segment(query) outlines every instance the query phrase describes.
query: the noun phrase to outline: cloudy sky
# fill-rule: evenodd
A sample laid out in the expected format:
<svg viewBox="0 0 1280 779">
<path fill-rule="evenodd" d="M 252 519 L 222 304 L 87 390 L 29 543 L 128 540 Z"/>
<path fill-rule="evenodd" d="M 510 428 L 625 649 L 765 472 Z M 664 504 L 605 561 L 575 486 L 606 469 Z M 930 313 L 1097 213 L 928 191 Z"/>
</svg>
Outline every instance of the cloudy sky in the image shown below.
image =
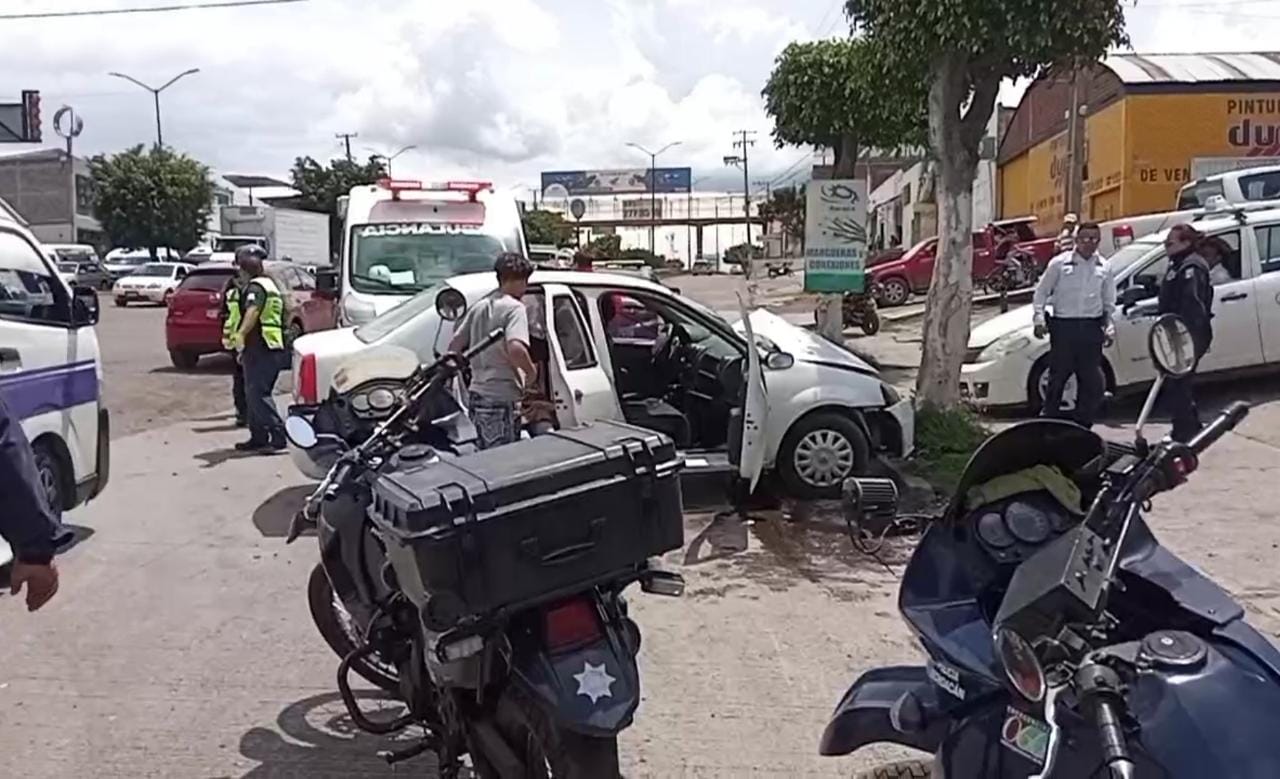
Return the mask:
<svg viewBox="0 0 1280 779">
<path fill-rule="evenodd" d="M 22 88 L 43 92 L 46 139 L 54 138 L 48 121 L 59 105 L 72 104 L 86 121 L 78 149 L 90 154 L 155 140 L 151 94 L 106 74 L 118 70 L 157 86 L 188 67 L 201 68 L 163 95 L 165 141 L 223 172 L 283 175 L 299 154 L 327 159 L 342 153 L 335 132 L 358 132 L 352 150 L 362 156 L 418 145 L 395 162 L 395 173 L 434 179 L 461 175 L 490 178 L 505 186 L 534 187 L 542 170 L 645 166 L 648 158 L 625 146 L 629 140 L 655 148 L 674 140 L 684 141 L 659 163 L 692 166 L 700 187 L 729 186 L 739 174 L 722 166 L 736 129 L 756 130 L 751 179 L 769 180 L 804 158 L 803 149 L 774 149 L 759 93 L 777 53 L 790 41 L 840 34 L 844 24 L 838 0 L 311 0 L 273 6 L 153 14 L 0 21 L 0 101 L 16 100 Z M 1280 0 L 1140 0 L 1127 16 L 1136 51 L 1248 51 L 1280 37 Z M 0 14 L 168 5 L 160 0 L 1 0 Z M 1016 101 L 1017 90 L 1010 87 L 1002 98 Z"/>
</svg>

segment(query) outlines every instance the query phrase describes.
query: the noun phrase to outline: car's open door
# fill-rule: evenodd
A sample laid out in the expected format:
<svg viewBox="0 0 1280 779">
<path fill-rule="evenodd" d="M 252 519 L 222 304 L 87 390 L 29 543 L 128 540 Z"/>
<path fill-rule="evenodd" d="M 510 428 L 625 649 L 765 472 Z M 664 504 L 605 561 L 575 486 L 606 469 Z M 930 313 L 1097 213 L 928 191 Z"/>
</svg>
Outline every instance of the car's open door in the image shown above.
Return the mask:
<svg viewBox="0 0 1280 779">
<path fill-rule="evenodd" d="M 748 346 L 746 364 L 747 368 L 745 401 L 742 411 L 743 426 L 742 437 L 742 447 L 739 459 L 739 476 L 750 485 L 750 491 L 754 492 L 764 466 L 766 429 L 768 407 L 766 390 L 759 350 L 744 301 L 740 292 L 737 299 Z"/>
<path fill-rule="evenodd" d="M 567 286 L 550 284 L 543 287 L 544 312 L 549 355 L 548 364 L 553 402 L 558 423 L 562 427 L 570 427 L 601 419 L 623 421 L 621 409 L 611 381 L 600 363 L 587 321 L 575 295 Z"/>
</svg>

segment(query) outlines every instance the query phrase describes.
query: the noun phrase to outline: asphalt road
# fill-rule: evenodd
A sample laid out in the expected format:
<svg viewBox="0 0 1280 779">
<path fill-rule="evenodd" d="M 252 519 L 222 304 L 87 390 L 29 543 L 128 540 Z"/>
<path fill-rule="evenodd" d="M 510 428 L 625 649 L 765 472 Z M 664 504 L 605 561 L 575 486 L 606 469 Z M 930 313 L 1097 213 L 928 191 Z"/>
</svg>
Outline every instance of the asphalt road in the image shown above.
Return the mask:
<svg viewBox="0 0 1280 779">
<path fill-rule="evenodd" d="M 230 407 L 232 359 L 223 355 L 205 356 L 194 370 L 186 371 L 172 367 L 165 346 L 165 307 L 137 304 L 118 309 L 107 296 L 102 296 L 101 318 L 97 330 L 104 366 L 104 395 L 111 413 L 113 438 L 119 438 L 177 421 L 205 418 L 220 414 Z"/>
<path fill-rule="evenodd" d="M 230 447 L 244 434 L 229 428 L 229 379 L 215 366 L 186 375 L 167 368 L 160 310 L 105 310 L 100 332 L 107 361 L 108 399 L 118 420 L 112 480 L 102 497 L 71 514 L 83 540 L 59 559 L 64 587 L 44 611 L 29 616 L 14 599 L 0 595 L 0 750 L 7 775 L 30 777 L 381 777 L 433 774 L 429 757 L 391 770 L 372 754 L 388 742 L 356 731 L 337 701 L 332 678 L 337 662 L 312 627 L 303 587 L 317 554 L 312 539 L 284 546 L 286 522 L 308 487 L 286 457 L 237 457 Z M 686 575 L 690 588 L 680 601 L 634 594 L 630 603 L 645 636 L 640 658 L 644 695 L 635 725 L 621 739 L 628 777 L 847 776 L 885 756 L 882 750 L 840 760 L 817 757 L 817 740 L 834 704 L 860 672 L 879 665 L 920 661 L 894 603 L 906 546 L 887 550 L 893 571 L 850 551 L 842 530 L 821 518 L 791 522 L 773 513 L 750 522 L 687 516 L 685 547 L 666 561 Z M 1273 563 L 1280 545 L 1274 485 L 1280 478 L 1280 379 L 1222 386 L 1209 397 L 1217 405 L 1243 393 L 1260 405 L 1242 427 L 1210 452 L 1188 485 L 1157 500 L 1150 521 L 1163 541 L 1240 596 L 1257 624 L 1275 636 L 1280 630 L 1280 572 Z M 1105 434 L 1122 439 L 1135 411 L 1120 408 Z"/>
</svg>

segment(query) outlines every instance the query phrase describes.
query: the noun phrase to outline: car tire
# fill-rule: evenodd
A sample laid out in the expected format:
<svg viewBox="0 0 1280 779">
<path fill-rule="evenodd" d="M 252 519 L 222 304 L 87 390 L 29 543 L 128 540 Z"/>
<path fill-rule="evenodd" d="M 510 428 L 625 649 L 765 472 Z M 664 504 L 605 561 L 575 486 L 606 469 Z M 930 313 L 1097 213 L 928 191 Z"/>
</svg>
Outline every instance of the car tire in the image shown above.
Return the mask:
<svg viewBox="0 0 1280 779">
<path fill-rule="evenodd" d="M 37 440 L 32 447 L 39 484 L 44 494 L 55 520 L 60 521 L 67 502 L 67 492 L 71 479 L 67 472 L 64 459 L 46 442 Z"/>
<path fill-rule="evenodd" d="M 199 355 L 190 351 L 178 349 L 170 349 L 169 354 L 172 365 L 176 368 L 184 370 L 190 370 L 197 367 L 199 359 Z"/>
<path fill-rule="evenodd" d="M 129 304 L 126 299 L 120 297 L 116 297 L 114 302 L 117 307 L 125 307 Z"/>
<path fill-rule="evenodd" d="M 174 294 L 174 290 L 170 289 L 165 292 L 161 304 L 162 306 L 168 308 L 172 300 Z"/>
<path fill-rule="evenodd" d="M 870 446 L 866 436 L 857 423 L 847 415 L 834 411 L 820 411 L 804 417 L 794 424 L 783 439 L 778 455 L 778 473 L 789 495 L 805 499 L 839 499 L 844 478 L 865 472 L 870 460 Z"/>
<path fill-rule="evenodd" d="M 1048 355 L 1046 354 L 1036 361 L 1031 370 L 1028 377 L 1027 394 L 1027 408 L 1033 414 L 1038 415 L 1042 412 L 1044 404 L 1043 392 L 1048 380 Z M 1064 388 L 1062 402 L 1062 409 L 1064 413 L 1074 411 L 1077 388 L 1076 378 L 1073 374 L 1068 380 Z M 1099 365 L 1101 386 L 1105 395 L 1110 386 L 1106 369 Z"/>
<path fill-rule="evenodd" d="M 881 299 L 876 302 L 889 307 L 903 305 L 908 301 L 911 295 L 911 289 L 907 280 L 902 277 L 895 276 L 879 281 L 881 288 Z"/>
</svg>

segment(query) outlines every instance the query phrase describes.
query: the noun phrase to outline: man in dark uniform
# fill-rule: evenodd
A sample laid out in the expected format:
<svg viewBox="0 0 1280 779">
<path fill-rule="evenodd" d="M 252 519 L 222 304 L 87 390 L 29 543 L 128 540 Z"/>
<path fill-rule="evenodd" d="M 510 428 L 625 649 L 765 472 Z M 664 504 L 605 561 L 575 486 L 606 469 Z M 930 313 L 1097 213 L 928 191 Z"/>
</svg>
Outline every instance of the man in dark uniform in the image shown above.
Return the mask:
<svg viewBox="0 0 1280 779">
<path fill-rule="evenodd" d="M 1197 365 L 1201 357 L 1209 350 L 1212 340 L 1212 304 L 1214 296 L 1209 264 L 1196 250 L 1206 237 L 1186 223 L 1172 227 L 1164 243 L 1169 257 L 1169 267 L 1161 283 L 1158 300 L 1158 312 L 1178 314 L 1187 324 L 1193 339 Z M 1161 391 L 1172 415 L 1172 439 L 1186 443 L 1202 428 L 1192 389 L 1193 372 L 1183 377 L 1169 377 Z"/>
<path fill-rule="evenodd" d="M 0 534 L 10 546 L 15 556 L 10 575 L 11 594 L 17 595 L 26 586 L 26 603 L 29 611 L 35 611 L 51 599 L 58 589 L 58 572 L 53 560 L 58 524 L 48 506 L 40 484 L 34 454 L 18 419 L 11 412 L 0 393 Z"/>
</svg>

